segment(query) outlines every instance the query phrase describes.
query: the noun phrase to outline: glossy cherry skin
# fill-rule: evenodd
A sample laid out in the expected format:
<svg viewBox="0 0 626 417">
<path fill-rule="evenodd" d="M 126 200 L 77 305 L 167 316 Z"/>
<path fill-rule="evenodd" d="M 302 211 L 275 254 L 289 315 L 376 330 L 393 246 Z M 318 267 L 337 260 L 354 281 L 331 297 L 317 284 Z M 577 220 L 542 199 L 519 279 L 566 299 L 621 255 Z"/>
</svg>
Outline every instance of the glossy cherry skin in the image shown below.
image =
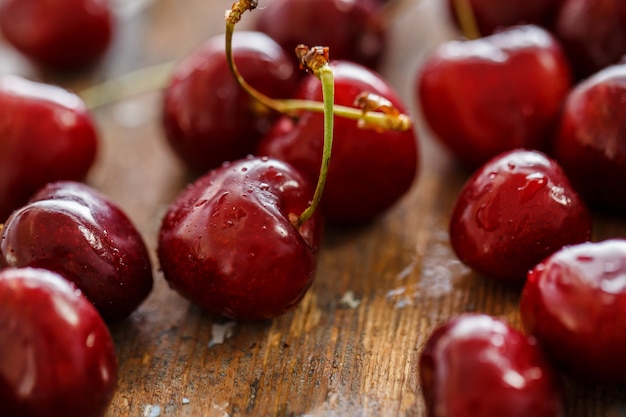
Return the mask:
<svg viewBox="0 0 626 417">
<path fill-rule="evenodd" d="M 530 338 L 501 320 L 482 314 L 467 314 L 458 316 L 436 328 L 427 341 L 419 360 L 420 379 L 428 417 L 564 417 L 561 388 L 558 376 L 537 344 L 534 338 Z"/>
<path fill-rule="evenodd" d="M 528 333 L 534 335 L 553 360 L 565 372 L 585 383 L 613 383 L 626 381 L 626 359 L 623 354 L 626 349 L 626 285 L 624 281 L 626 274 L 626 239 L 613 239 L 600 242 L 586 243 L 565 247 L 536 266 L 529 274 L 521 296 L 520 309 L 523 325 Z"/>
<path fill-rule="evenodd" d="M 5 0 L 0 5 L 0 28 L 6 40 L 37 65 L 50 69 L 68 71 L 78 70 L 95 63 L 104 56 L 111 44 L 114 32 L 114 17 L 108 0 Z"/>
<path fill-rule="evenodd" d="M 253 153 L 259 139 L 268 130 L 276 115 L 253 100 L 237 83 L 228 67 L 225 49 L 224 35 L 218 35 L 211 38 L 177 65 L 171 80 L 165 92 L 162 118 L 167 140 L 176 153 L 190 170 L 199 175 L 228 161 L 239 159 Z M 244 79 L 252 86 L 272 98 L 289 98 L 295 93 L 299 76 L 292 59 L 268 36 L 259 32 L 241 31 L 233 35 L 233 54 L 235 62 Z"/>
<path fill-rule="evenodd" d="M 417 74 L 416 87 L 416 97 L 425 119 L 432 132 L 460 162 L 470 169 L 475 169 L 499 153 L 516 148 L 544 150 L 558 120 L 563 101 L 570 89 L 572 81 L 569 65 L 559 44 L 549 32 L 536 26 L 526 25 L 508 28 L 496 34 L 471 41 L 449 41 L 442 44 L 431 53 Z"/>
<path fill-rule="evenodd" d="M 460 192 L 451 215 L 449 231 L 451 245 L 461 261 L 477 272 L 487 277 L 511 283 L 523 283 L 529 270 L 548 256 L 564 246 L 588 241 L 591 237 L 592 219 L 589 211 L 580 197 L 572 187 L 559 165 L 553 160 L 538 151 L 514 150 L 502 154 L 494 158 L 474 173 L 467 181 Z"/>
<path fill-rule="evenodd" d="M 572 91 L 566 100 L 559 130 L 553 145 L 553 155 L 563 168 L 573 185 L 591 208 L 623 213 L 626 208 L 626 146 L 626 64 L 620 64 L 602 70 L 578 84 Z"/>
<path fill-rule="evenodd" d="M 334 120 L 334 139 L 327 180 L 321 204 L 321 209 L 326 220 L 336 225 L 358 224 L 372 220 L 396 203 L 410 188 L 416 178 L 419 162 L 419 149 L 417 136 L 413 128 L 403 132 L 386 131 L 382 132 L 358 127 L 356 121 L 336 116 Z M 285 117 L 277 122 L 272 129 L 260 142 L 257 154 L 271 156 L 288 162 L 307 175 L 312 182 L 317 180 L 321 166 L 323 143 L 323 117 L 321 113 L 306 112 L 296 120 Z M 335 104 L 353 107 L 356 96 L 365 91 L 387 98 L 400 112 L 407 113 L 403 103 L 394 90 L 380 75 L 362 66 L 345 61 L 333 61 L 331 65 L 334 73 L 335 89 Z M 317 78 L 310 74 L 302 83 L 296 97 L 305 100 L 322 101 L 321 84 Z"/>
<path fill-rule="evenodd" d="M 59 180 L 81 180 L 85 177 L 95 160 L 98 148 L 98 137 L 95 125 L 83 102 L 78 96 L 59 87 L 31 81 L 15 76 L 5 75 L 0 77 L 0 224 L 4 221 L 12 211 L 25 203 L 31 195 L 48 182 Z"/>
<path fill-rule="evenodd" d="M 49 184 L 35 195 L 28 204 L 17 210 L 6 220 L 0 243 L 0 266 L 45 268 L 56 272 L 73 282 L 94 305 L 106 321 L 118 320 L 126 317 L 140 305 L 152 290 L 153 283 L 151 263 L 146 247 L 139 233 L 124 212 L 105 195 L 84 184 L 72 182 L 57 182 Z"/>
<path fill-rule="evenodd" d="M 585 78 L 608 66 L 619 62 L 626 53 L 626 2 L 619 0 L 565 0 L 559 12 L 553 31 L 555 35 L 563 45 L 576 76 L 579 79 Z"/>
<path fill-rule="evenodd" d="M 118 367 L 114 344 L 107 328 L 98 313 L 73 285 L 56 273 L 42 269 L 26 268 L 11 268 L 0 271 L 0 372 L 0 399 L 3 417 L 63 417 L 72 416 L 95 417 L 102 416 L 108 407 L 116 388 Z"/>
<path fill-rule="evenodd" d="M 255 11 L 258 15 L 255 25 L 255 29 L 267 34 L 291 54 L 297 45 L 302 44 L 309 46 L 327 46 L 330 50 L 330 55 L 333 60 L 342 60 L 351 61 L 375 69 L 382 60 L 387 41 L 386 29 L 378 6 L 372 1 L 300 0 L 273 0 Z"/>
<path fill-rule="evenodd" d="M 506 1 L 496 0 L 460 0 L 462 1 L 468 1 L 470 7 L 478 29 L 482 36 L 490 35 L 499 30 L 512 26 L 524 24 L 534 24 L 546 28 L 551 28 L 553 24 L 555 17 L 563 0 L 510 0 Z M 447 0 L 449 13 L 454 24 L 458 25 L 458 21 L 456 8 L 456 4 L 459 0 Z"/>
<path fill-rule="evenodd" d="M 284 162 L 265 158 L 248 158 L 239 160 L 208 172 L 184 190 L 174 202 L 164 217 L 159 234 L 158 255 L 165 278 L 173 289 L 211 313 L 231 318 L 247 320 L 272 318 L 286 313 L 297 306 L 313 282 L 317 265 L 317 255 L 322 225 L 320 215 L 316 214 L 298 230 L 290 221 L 290 215 L 298 216 L 305 210 L 313 193 L 309 181 Z"/>
</svg>

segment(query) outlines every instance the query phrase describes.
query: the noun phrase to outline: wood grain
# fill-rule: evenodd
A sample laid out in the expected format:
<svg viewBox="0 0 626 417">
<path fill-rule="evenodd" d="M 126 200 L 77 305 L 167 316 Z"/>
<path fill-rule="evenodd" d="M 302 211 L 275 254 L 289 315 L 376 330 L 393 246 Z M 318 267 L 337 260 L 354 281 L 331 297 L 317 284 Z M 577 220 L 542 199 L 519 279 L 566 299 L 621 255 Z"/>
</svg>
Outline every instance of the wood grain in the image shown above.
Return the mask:
<svg viewBox="0 0 626 417">
<path fill-rule="evenodd" d="M 154 257 L 156 287 L 147 301 L 128 320 L 111 326 L 120 363 L 119 388 L 106 417 L 140 416 L 424 416 L 416 365 L 422 346 L 433 327 L 458 314 L 469 311 L 490 313 L 519 326 L 518 305 L 519 291 L 482 279 L 458 262 L 450 248 L 447 232 L 449 211 L 466 176 L 430 136 L 413 101 L 413 78 L 421 60 L 433 46 L 452 35 L 436 0 L 407 1 L 402 2 L 389 18 L 391 43 L 381 72 L 391 81 L 411 108 L 422 148 L 420 175 L 410 192 L 385 215 L 362 228 L 326 231 L 316 282 L 296 311 L 274 320 L 256 323 L 229 322 L 205 313 L 169 289 L 158 268 L 154 250 L 161 215 L 187 181 L 186 172 L 167 147 L 160 124 L 161 92 L 155 91 L 98 109 L 94 114 L 102 137 L 102 153 L 87 181 L 110 196 L 128 213 L 143 235 Z M 88 74 L 61 79 L 37 73 L 5 45 L 0 51 L 3 61 L 1 69 L 62 84 L 76 90 L 146 66 L 180 59 L 213 34 L 224 32 L 223 11 L 231 6 L 231 0 L 161 0 L 149 1 L 118 0 L 119 28 L 114 47 L 102 63 Z M 567 381 L 568 416 L 626 416 L 626 389 L 622 386 L 586 387 Z M 626 223 L 622 220 L 596 218 L 595 239 L 626 235 Z M 254 18 L 251 13 L 242 23 L 243 28 Z"/>
</svg>

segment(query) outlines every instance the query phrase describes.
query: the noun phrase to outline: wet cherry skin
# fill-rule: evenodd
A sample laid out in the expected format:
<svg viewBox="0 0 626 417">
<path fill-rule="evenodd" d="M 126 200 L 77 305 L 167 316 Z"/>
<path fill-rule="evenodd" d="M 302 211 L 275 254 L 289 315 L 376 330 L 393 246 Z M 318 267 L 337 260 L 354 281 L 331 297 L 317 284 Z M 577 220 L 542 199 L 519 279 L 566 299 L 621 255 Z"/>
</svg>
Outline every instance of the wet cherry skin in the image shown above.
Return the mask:
<svg viewBox="0 0 626 417">
<path fill-rule="evenodd" d="M 211 313 L 232 318 L 245 320 L 266 319 L 284 314 L 297 306 L 313 282 L 317 265 L 317 254 L 322 231 L 322 221 L 318 211 L 298 229 L 290 222 L 290 215 L 299 216 L 308 205 L 313 193 L 311 183 L 297 171 L 284 162 L 267 158 L 245 158 L 212 170 L 185 189 L 173 203 L 164 217 L 159 234 L 158 255 L 165 278 L 173 289 Z"/>
<path fill-rule="evenodd" d="M 25 204 L 32 194 L 48 182 L 59 180 L 81 180 L 85 177 L 95 160 L 98 148 L 98 135 L 95 125 L 82 100 L 76 95 L 59 87 L 27 80 L 18 76 L 4 75 L 0 77 L 0 224 L 4 221 L 12 211 Z"/>
<path fill-rule="evenodd" d="M 386 131 L 382 132 L 371 129 L 359 128 L 356 121 L 336 116 L 334 120 L 334 139 L 326 186 L 322 198 L 321 209 L 326 220 L 336 225 L 358 224 L 372 220 L 397 202 L 409 189 L 416 178 L 419 162 L 419 149 L 417 136 L 413 128 L 403 132 Z M 321 166 L 323 142 L 323 122 L 321 113 L 305 112 L 296 120 L 286 117 L 281 118 L 261 141 L 257 150 L 257 155 L 266 155 L 286 161 L 307 175 L 312 182 L 317 180 Z M 401 112 L 406 113 L 405 106 L 395 91 L 381 76 L 365 67 L 346 61 L 331 61 L 335 84 L 335 104 L 353 107 L 356 97 L 362 92 L 370 92 L 386 98 Z M 302 81 L 296 97 L 307 100 L 322 101 L 321 82 L 311 74 Z"/>
<path fill-rule="evenodd" d="M 189 169 L 200 176 L 210 169 L 218 167 L 224 162 L 243 158 L 254 152 L 258 140 L 269 128 L 276 115 L 253 100 L 237 83 L 228 67 L 225 49 L 225 39 L 223 34 L 212 37 L 177 65 L 164 96 L 162 120 L 168 143 Z M 242 31 L 234 34 L 232 47 L 234 60 L 243 77 L 250 85 L 272 98 L 290 98 L 295 92 L 299 76 L 294 62 L 279 45 L 262 32 Z"/>
<path fill-rule="evenodd" d="M 273 0 L 255 11 L 259 15 L 255 24 L 255 29 L 268 35 L 275 40 L 288 52 L 292 53 L 297 45 L 302 44 L 309 46 L 329 46 L 331 59 L 351 61 L 375 69 L 380 64 L 386 47 L 387 37 L 385 25 L 377 5 L 372 0 L 347 1 L 325 0 Z"/>
<path fill-rule="evenodd" d="M 563 168 L 573 185 L 586 201 L 588 205 L 594 209 L 622 213 L 626 208 L 626 131 L 626 63 L 605 68 L 581 82 L 573 89 L 566 100 L 559 129 L 554 141 L 552 151 L 555 158 Z"/>
<path fill-rule="evenodd" d="M 626 53 L 626 2 L 619 0 L 565 0 L 560 10 L 553 29 L 555 36 L 560 40 L 569 59 L 577 79 L 583 79 L 608 66 L 619 62 Z"/>
<path fill-rule="evenodd" d="M 118 367 L 114 344 L 105 323 L 91 303 L 82 296 L 75 286 L 56 273 L 42 269 L 26 268 L 9 268 L 0 271 L 0 363 L 0 399 L 3 417 L 65 417 L 69 416 L 98 417 L 103 415 L 110 403 L 116 388 Z"/>
<path fill-rule="evenodd" d="M 528 337 L 505 322 L 484 314 L 465 314 L 454 318 L 436 328 L 430 336 L 420 356 L 419 363 L 420 379 L 428 417 L 564 417 L 561 388 L 559 377 L 533 338 Z"/>
<path fill-rule="evenodd" d="M 572 84 L 570 67 L 558 42 L 548 31 L 532 25 L 525 25 L 508 28 L 496 34 L 475 40 L 454 40 L 443 43 L 430 54 L 416 76 L 416 99 L 432 132 L 460 162 L 470 169 L 475 169 L 499 153 L 520 147 L 532 149 L 545 150 L 559 117 L 562 104 Z"/>
<path fill-rule="evenodd" d="M 513 150 L 504 153 L 494 158 L 479 169 L 469 178 L 459 193 L 451 214 L 449 230 L 450 242 L 459 259 L 478 273 L 490 278 L 512 283 L 523 283 L 529 270 L 548 256 L 564 246 L 588 241 L 591 237 L 592 219 L 589 211 L 579 195 L 572 187 L 559 165 L 544 154 L 537 151 Z"/>
<path fill-rule="evenodd" d="M 490 35 L 499 30 L 512 26 L 523 24 L 534 24 L 546 28 L 551 28 L 556 15 L 563 0 L 510 0 L 506 1 L 496 0 L 469 0 L 468 2 L 476 22 L 477 28 L 482 36 Z M 454 24 L 458 25 L 456 7 L 456 3 L 460 0 L 448 0 L 448 10 Z"/>
<path fill-rule="evenodd" d="M 70 71 L 80 70 L 98 61 L 110 47 L 114 33 L 114 18 L 109 0 L 5 0 L 0 5 L 0 28 L 6 40 L 36 64 L 47 69 Z"/>
<path fill-rule="evenodd" d="M 623 354 L 626 349 L 626 239 L 611 239 L 604 241 L 568 246 L 558 251 L 534 268 L 529 274 L 521 296 L 520 311 L 523 324 L 528 333 L 534 335 L 556 364 L 567 373 L 585 383 L 623 383 L 626 379 L 626 359 Z"/>
<path fill-rule="evenodd" d="M 115 321 L 126 317 L 140 305 L 152 290 L 153 283 L 151 263 L 147 249 L 138 231 L 123 211 L 105 195 L 82 183 L 62 181 L 49 184 L 33 196 L 29 203 L 12 213 L 5 223 L 0 244 L 0 266 L 45 268 L 58 273 L 74 283 L 95 306 L 106 321 Z"/>
</svg>

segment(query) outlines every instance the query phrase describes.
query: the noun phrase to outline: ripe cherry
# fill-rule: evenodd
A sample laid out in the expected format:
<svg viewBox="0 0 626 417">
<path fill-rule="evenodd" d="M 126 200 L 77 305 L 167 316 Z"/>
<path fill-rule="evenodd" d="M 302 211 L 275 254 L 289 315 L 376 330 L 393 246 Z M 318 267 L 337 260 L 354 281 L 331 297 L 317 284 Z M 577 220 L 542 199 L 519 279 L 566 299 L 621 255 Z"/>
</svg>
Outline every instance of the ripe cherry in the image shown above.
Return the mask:
<svg viewBox="0 0 626 417">
<path fill-rule="evenodd" d="M 94 63 L 102 57 L 108 49 L 112 41 L 114 30 L 114 17 L 108 0 L 6 0 L 0 3 L 0 28 L 7 41 L 36 64 L 47 69 L 64 70 L 78 70 Z"/>
<path fill-rule="evenodd" d="M 586 243 L 565 247 L 538 265 L 530 272 L 522 293 L 520 308 L 523 324 L 528 333 L 534 335 L 553 360 L 565 371 L 585 383 L 613 383 L 626 381 L 626 359 L 624 355 L 626 344 L 626 240 L 613 239 L 595 243 Z"/>
<path fill-rule="evenodd" d="M 569 65 L 559 44 L 549 32 L 536 26 L 527 25 L 508 28 L 491 36 L 469 41 L 449 41 L 442 44 L 427 58 L 417 75 L 416 84 L 416 96 L 427 123 L 435 135 L 452 153 L 460 162 L 470 169 L 475 169 L 499 153 L 521 147 L 546 151 L 547 143 L 559 118 L 563 101 L 571 87 L 571 77 Z"/>
<path fill-rule="evenodd" d="M 273 0 L 257 10 L 258 16 L 255 26 L 256 30 L 266 33 L 290 53 L 300 44 L 315 46 L 320 45 L 329 47 L 333 59 L 351 61 L 375 69 L 382 60 L 386 46 L 386 28 L 378 7 L 371 1 L 301 0 Z"/>
<path fill-rule="evenodd" d="M 94 163 L 98 147 L 98 140 L 96 128 L 82 100 L 76 95 L 59 87 L 31 81 L 15 76 L 5 75 L 0 77 L 0 224 L 15 209 L 26 203 L 29 197 L 48 182 L 59 180 L 82 180 Z"/>
<path fill-rule="evenodd" d="M 353 224 L 368 221 L 381 214 L 395 203 L 409 190 L 417 175 L 419 152 L 418 141 L 414 130 L 381 132 L 374 129 L 361 128 L 355 120 L 335 117 L 334 126 L 334 140 L 327 182 L 320 207 L 326 220 L 335 224 Z M 266 155 L 289 162 L 314 181 L 318 178 L 322 156 L 323 131 L 322 114 L 304 111 L 296 120 L 286 116 L 277 122 L 272 129 L 261 141 L 257 151 L 257 155 Z M 337 105 L 352 106 L 361 92 L 368 92 L 384 97 L 399 112 L 405 112 L 404 104 L 390 85 L 378 74 L 360 65 L 344 61 L 331 61 L 335 85 L 335 101 Z M 311 75 L 303 80 L 295 98 L 306 100 L 321 101 L 322 93 L 319 80 Z"/>
<path fill-rule="evenodd" d="M 618 63 L 626 53 L 626 3 L 622 0 L 565 0 L 560 10 L 553 31 L 555 35 L 562 43 L 578 79 L 585 78 L 610 65 Z"/>
<path fill-rule="evenodd" d="M 297 229 L 292 222 L 292 216 L 298 216 L 308 207 L 313 191 L 310 182 L 297 171 L 284 162 L 267 158 L 248 158 L 230 163 L 210 171 L 182 192 L 165 215 L 159 234 L 158 256 L 165 278 L 173 289 L 210 312 L 237 319 L 266 319 L 286 313 L 299 303 L 312 283 L 317 265 L 317 255 L 322 225 L 319 211 Z"/>
<path fill-rule="evenodd" d="M 23 268 L 9 268 L 0 271 L 0 399 L 3 417 L 65 417 L 69 416 L 98 417 L 104 414 L 113 396 L 117 382 L 117 360 L 112 339 L 106 326 L 98 313 L 73 285 L 56 273 L 41 269 Z"/>
<path fill-rule="evenodd" d="M 4 225 L 0 247 L 0 266 L 45 268 L 58 273 L 74 283 L 93 304 L 107 321 L 120 320 L 133 312 L 149 294 L 153 285 L 152 270 L 149 255 L 140 235 L 124 212 L 107 197 L 87 185 L 71 182 L 52 182 L 35 194 L 29 203 L 12 213 Z"/>
<path fill-rule="evenodd" d="M 524 282 L 528 271 L 548 256 L 565 245 L 575 244 L 587 241 L 591 238 L 592 220 L 589 211 L 556 162 L 538 151 L 513 150 L 495 157 L 474 173 L 467 181 L 460 192 L 451 215 L 449 232 L 451 245 L 461 261 L 482 275 L 507 282 Z"/>
<path fill-rule="evenodd" d="M 560 383 L 557 375 L 534 339 L 528 337 L 501 320 L 482 314 L 467 314 L 455 318 L 436 328 L 427 341 L 419 360 L 420 379 L 428 417 L 563 417 L 564 413 Z"/>
<path fill-rule="evenodd" d="M 553 156 L 563 168 L 575 188 L 585 199 L 588 205 L 597 209 L 619 212 L 623 212 L 626 207 L 626 195 L 623 191 L 626 187 L 626 63 L 609 67 L 591 76 L 577 85 L 570 93 L 565 103 L 559 130 L 553 145 Z"/>
<path fill-rule="evenodd" d="M 204 174 L 207 170 L 218 167 L 224 162 L 239 159 L 253 153 L 259 139 L 269 128 L 277 114 L 253 100 L 237 83 L 230 72 L 225 51 L 224 35 L 218 35 L 209 39 L 198 49 L 179 63 L 165 92 L 163 111 L 163 123 L 168 143 L 191 171 L 197 174 Z M 248 83 L 262 92 L 276 98 L 289 98 L 295 93 L 298 77 L 295 65 L 278 44 L 262 33 L 241 31 L 233 37 L 232 54 Z"/>
</svg>

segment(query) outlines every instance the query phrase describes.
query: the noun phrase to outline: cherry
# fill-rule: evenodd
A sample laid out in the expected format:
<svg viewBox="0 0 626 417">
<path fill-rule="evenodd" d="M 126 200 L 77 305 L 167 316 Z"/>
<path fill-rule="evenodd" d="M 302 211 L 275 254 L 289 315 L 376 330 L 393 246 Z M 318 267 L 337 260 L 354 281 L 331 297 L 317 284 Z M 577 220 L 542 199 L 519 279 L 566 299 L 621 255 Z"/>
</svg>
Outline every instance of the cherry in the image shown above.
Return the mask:
<svg viewBox="0 0 626 417">
<path fill-rule="evenodd" d="M 6 0 L 0 3 L 0 29 L 8 42 L 39 66 L 56 70 L 78 70 L 95 63 L 105 54 L 111 44 L 114 30 L 114 20 L 112 11 L 108 0 Z"/>
<path fill-rule="evenodd" d="M 12 213 L 5 223 L 0 244 L 0 266 L 45 268 L 58 273 L 74 283 L 93 304 L 107 321 L 119 320 L 133 312 L 152 290 L 153 283 L 151 263 L 149 255 L 140 235 L 124 212 L 104 195 L 85 184 L 64 181 L 51 183 L 35 194 L 29 203 Z"/>
<path fill-rule="evenodd" d="M 276 114 L 252 99 L 237 83 L 230 72 L 225 51 L 224 35 L 218 35 L 209 39 L 198 49 L 177 65 L 169 85 L 166 89 L 163 107 L 163 124 L 168 142 L 190 170 L 200 175 L 210 169 L 218 167 L 224 162 L 243 158 L 254 151 L 258 140 L 269 128 Z M 279 98 L 288 98 L 294 94 L 299 76 L 291 58 L 286 55 L 282 48 L 266 35 L 259 32 L 241 31 L 233 37 L 232 52 L 234 59 L 242 68 L 242 74 L 250 84 L 266 94 Z"/>
<path fill-rule="evenodd" d="M 16 76 L 4 75 L 0 77 L 0 224 L 14 210 L 24 204 L 33 193 L 48 182 L 59 180 L 82 180 L 94 163 L 98 146 L 98 139 L 95 126 L 83 102 L 78 96 L 59 87 L 31 81 Z"/>
<path fill-rule="evenodd" d="M 210 171 L 183 191 L 170 207 L 163 220 L 158 239 L 158 255 L 165 278 L 173 289 L 211 313 L 238 319 L 266 319 L 286 313 L 297 306 L 313 282 L 317 264 L 317 257 L 322 225 L 319 211 L 315 211 L 312 217 L 297 229 L 292 222 L 292 216 L 298 216 L 306 209 L 313 194 L 311 183 L 292 167 L 284 162 L 268 158 L 247 158 L 230 163 Z"/>
<path fill-rule="evenodd" d="M 114 345 L 108 330 L 98 313 L 73 285 L 54 272 L 41 269 L 25 268 L 11 268 L 0 271 L 0 372 L 0 399 L 3 417 L 65 417 L 70 416 L 97 417 L 104 414 L 113 396 L 117 382 L 117 361 Z"/>
<path fill-rule="evenodd" d="M 376 69 L 382 60 L 386 46 L 386 28 L 378 7 L 372 0 L 347 1 L 325 0 L 274 0 L 258 10 L 258 18 L 255 23 L 255 29 L 267 34 L 290 52 L 299 44 L 328 46 L 333 59 L 351 61 Z"/>
<path fill-rule="evenodd" d="M 553 30 L 556 36 L 562 43 L 578 79 L 585 78 L 609 65 L 618 63 L 626 53 L 626 3 L 622 0 L 565 0 L 560 10 Z"/>
<path fill-rule="evenodd" d="M 554 141 L 553 150 L 554 157 L 561 165 L 574 186 L 585 199 L 589 206 L 600 209 L 621 212 L 626 208 L 626 196 L 623 191 L 626 187 L 626 64 L 612 66 L 600 71 L 577 85 L 566 100 L 559 131 Z"/>
<path fill-rule="evenodd" d="M 413 129 L 402 131 L 380 131 L 361 127 L 356 121 L 335 116 L 334 127 L 334 140 L 327 182 L 320 207 L 326 220 L 335 224 L 354 224 L 368 221 L 381 214 L 400 199 L 409 189 L 417 175 L 419 151 L 417 138 Z M 261 141 L 256 153 L 287 161 L 314 181 L 318 178 L 322 156 L 322 114 L 304 111 L 296 121 L 288 116 L 281 118 Z M 404 112 L 404 104 L 390 85 L 378 74 L 360 65 L 345 61 L 331 61 L 330 65 L 334 73 L 335 91 L 335 105 L 353 106 L 360 93 L 369 92 L 385 98 L 399 112 Z M 312 75 L 304 78 L 296 95 L 299 99 L 317 101 L 321 99 L 322 93 L 319 80 Z"/>
<path fill-rule="evenodd" d="M 536 26 L 525 25 L 505 29 L 496 34 L 471 41 L 448 41 L 437 47 L 426 60 L 417 75 L 416 84 L 416 98 L 426 121 L 437 139 L 441 141 L 461 163 L 473 170 L 501 152 L 521 147 L 544 150 L 558 120 L 563 101 L 571 87 L 571 77 L 569 65 L 559 44 L 549 32 Z"/>
<path fill-rule="evenodd" d="M 528 333 L 534 335 L 553 360 L 562 370 L 586 383 L 626 382 L 626 359 L 623 354 L 626 349 L 626 252 L 626 239 L 612 239 L 601 242 L 587 243 L 565 247 L 536 266 L 529 274 L 521 296 L 520 308 L 523 324 Z"/>
<path fill-rule="evenodd" d="M 428 339 L 419 359 L 420 380 L 428 417 L 564 417 L 560 380 L 534 339 L 526 336 L 503 321 L 483 314 L 465 314 L 452 319 L 436 328 Z"/>
<path fill-rule="evenodd" d="M 460 192 L 451 215 L 449 232 L 451 245 L 461 261 L 482 275 L 507 282 L 517 283 L 525 280 L 528 271 L 545 258 L 565 245 L 581 243 L 590 239 L 592 224 L 591 215 L 582 200 L 572 187 L 559 165 L 553 160 L 538 151 L 512 150 L 495 157 L 475 172 L 467 181 Z"/>
<path fill-rule="evenodd" d="M 452 21 L 455 25 L 460 26 L 458 15 L 458 11 L 460 6 L 460 2 L 466 2 L 467 7 L 469 7 L 479 35 L 486 36 L 508 27 L 524 24 L 534 24 L 546 28 L 551 28 L 559 8 L 564 0 L 510 0 L 506 1 L 496 0 L 447 0 L 448 10 Z"/>
</svg>

